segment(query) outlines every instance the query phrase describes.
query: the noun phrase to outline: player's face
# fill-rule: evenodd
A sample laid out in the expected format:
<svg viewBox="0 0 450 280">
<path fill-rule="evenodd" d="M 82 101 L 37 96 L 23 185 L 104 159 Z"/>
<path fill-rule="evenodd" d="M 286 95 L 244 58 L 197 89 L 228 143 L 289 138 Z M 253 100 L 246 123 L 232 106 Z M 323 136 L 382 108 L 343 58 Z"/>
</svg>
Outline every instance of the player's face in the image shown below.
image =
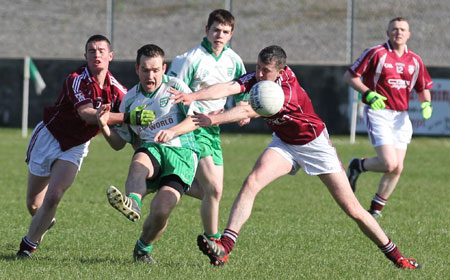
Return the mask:
<svg viewBox="0 0 450 280">
<path fill-rule="evenodd" d="M 393 47 L 404 45 L 408 40 L 410 36 L 409 25 L 406 21 L 392 21 L 394 22 L 390 23 L 387 31 L 387 35 L 389 39 L 389 41 L 395 46 Z"/>
<path fill-rule="evenodd" d="M 140 59 L 140 64 L 136 66 L 136 72 L 139 77 L 140 83 L 143 89 L 147 93 L 151 93 L 158 89 L 162 83 L 163 76 L 166 70 L 166 65 L 163 61 L 163 58 L 159 56 L 153 57 L 143 56 L 142 55 Z"/>
<path fill-rule="evenodd" d="M 85 54 L 85 58 L 87 62 L 88 68 L 93 72 L 97 72 L 108 69 L 110 61 L 112 61 L 113 57 L 113 53 L 110 49 L 108 43 L 105 41 L 92 41 L 87 46 L 87 51 Z"/>
<path fill-rule="evenodd" d="M 276 67 L 276 63 L 273 61 L 268 64 L 263 63 L 258 57 L 258 59 L 256 67 L 256 75 L 255 75 L 257 82 L 267 80 L 274 81 L 278 80 L 277 79 L 284 70 L 283 69 L 279 69 Z"/>
<path fill-rule="evenodd" d="M 206 35 L 209 42 L 211 43 L 213 51 L 216 52 L 220 53 L 232 37 L 232 28 L 230 25 L 226 25 L 216 22 L 214 22 L 210 27 L 206 27 Z"/>
</svg>

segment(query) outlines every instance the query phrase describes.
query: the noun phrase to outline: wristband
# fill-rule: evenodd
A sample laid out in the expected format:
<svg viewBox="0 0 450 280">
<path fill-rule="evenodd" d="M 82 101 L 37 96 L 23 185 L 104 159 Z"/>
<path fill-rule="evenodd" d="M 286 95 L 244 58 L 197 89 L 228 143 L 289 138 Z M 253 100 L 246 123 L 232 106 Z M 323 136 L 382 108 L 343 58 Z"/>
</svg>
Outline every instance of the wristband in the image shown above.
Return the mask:
<svg viewBox="0 0 450 280">
<path fill-rule="evenodd" d="M 130 124 L 130 113 L 124 113 L 124 123 L 129 124 Z"/>
</svg>

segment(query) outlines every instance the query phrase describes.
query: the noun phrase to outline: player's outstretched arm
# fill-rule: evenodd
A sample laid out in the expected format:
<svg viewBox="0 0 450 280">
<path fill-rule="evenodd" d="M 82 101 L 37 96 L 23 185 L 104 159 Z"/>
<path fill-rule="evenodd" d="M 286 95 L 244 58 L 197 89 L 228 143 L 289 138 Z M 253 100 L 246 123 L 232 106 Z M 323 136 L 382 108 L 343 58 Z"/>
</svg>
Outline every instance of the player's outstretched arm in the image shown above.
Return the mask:
<svg viewBox="0 0 450 280">
<path fill-rule="evenodd" d="M 169 91 L 173 96 L 169 97 L 174 100 L 174 104 L 181 103 L 186 106 L 191 104 L 194 100 L 211 100 L 238 94 L 241 92 L 241 88 L 240 84 L 235 81 L 229 81 L 231 82 L 221 83 L 215 84 L 192 93 L 183 93 L 176 90 L 172 88 L 169 89 Z"/>
<path fill-rule="evenodd" d="M 198 126 L 194 123 L 192 117 L 188 115 L 185 119 L 176 125 L 168 129 L 159 130 L 155 136 L 153 141 L 160 143 L 165 143 L 171 140 L 175 137 L 192 131 L 198 128 Z"/>
<path fill-rule="evenodd" d="M 208 127 L 213 125 L 217 125 L 227 123 L 238 122 L 244 119 L 251 118 L 255 118 L 260 116 L 252 109 L 250 105 L 242 105 L 238 106 L 231 108 L 231 109 L 219 114 L 211 114 L 205 115 L 207 114 L 199 113 L 195 112 L 195 116 L 192 116 L 194 123 L 202 127 Z"/>
<path fill-rule="evenodd" d="M 241 128 L 242 127 L 250 123 L 251 119 L 252 118 L 247 118 L 243 119 L 239 121 L 238 120 L 238 124 Z M 250 103 L 247 101 L 239 101 L 241 102 L 237 102 L 236 106 L 242 106 L 247 105 Z"/>
<path fill-rule="evenodd" d="M 125 146 L 126 142 L 126 141 L 121 138 L 119 134 L 109 128 L 108 123 L 109 118 L 111 113 L 110 114 L 111 106 L 108 104 L 99 107 L 96 112 L 97 121 L 100 129 L 104 137 L 112 148 L 115 150 L 119 150 L 123 148 Z"/>
</svg>

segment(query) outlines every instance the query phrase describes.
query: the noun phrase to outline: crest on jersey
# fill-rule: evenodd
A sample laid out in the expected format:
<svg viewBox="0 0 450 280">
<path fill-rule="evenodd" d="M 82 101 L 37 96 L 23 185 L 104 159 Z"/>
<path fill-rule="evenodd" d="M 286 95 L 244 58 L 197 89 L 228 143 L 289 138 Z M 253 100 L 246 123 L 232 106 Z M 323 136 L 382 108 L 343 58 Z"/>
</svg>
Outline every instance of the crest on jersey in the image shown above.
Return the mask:
<svg viewBox="0 0 450 280">
<path fill-rule="evenodd" d="M 165 98 L 161 98 L 160 101 L 160 107 L 164 107 L 167 106 L 167 105 L 169 101 L 169 97 L 163 97 Z"/>
<path fill-rule="evenodd" d="M 228 67 L 227 70 L 227 74 L 230 78 L 233 74 L 233 72 L 234 68 L 232 67 Z"/>
<path fill-rule="evenodd" d="M 408 71 L 411 76 L 413 74 L 415 69 L 414 65 L 408 65 Z"/>
</svg>

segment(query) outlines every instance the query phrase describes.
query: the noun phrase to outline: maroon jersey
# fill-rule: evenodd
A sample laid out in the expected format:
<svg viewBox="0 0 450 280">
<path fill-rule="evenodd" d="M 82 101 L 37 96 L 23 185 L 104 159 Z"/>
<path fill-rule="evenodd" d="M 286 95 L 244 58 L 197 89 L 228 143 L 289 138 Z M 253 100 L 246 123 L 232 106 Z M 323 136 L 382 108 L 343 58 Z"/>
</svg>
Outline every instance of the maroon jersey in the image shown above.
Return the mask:
<svg viewBox="0 0 450 280">
<path fill-rule="evenodd" d="M 324 123 L 315 113 L 310 99 L 305 90 L 300 86 L 294 73 L 287 65 L 284 70 L 284 74 L 279 77 L 275 82 L 281 86 L 284 92 L 285 98 L 282 109 L 276 114 L 270 117 L 262 117 L 280 139 L 289 144 L 298 145 L 303 145 L 310 142 L 319 136 L 325 127 Z M 235 80 L 241 85 L 241 93 L 249 92 L 252 86 L 257 83 L 255 72 L 241 76 Z"/>
<path fill-rule="evenodd" d="M 97 124 L 88 124 L 78 114 L 77 109 L 81 106 L 92 102 L 94 108 L 98 108 L 102 104 L 111 104 L 113 112 L 119 112 L 119 106 L 122 99 L 128 90 L 116 80 L 108 70 L 104 88 L 102 90 L 99 85 L 90 74 L 87 66 L 83 66 L 66 78 L 58 98 L 53 106 L 44 108 L 44 114 L 43 121 L 46 126 L 59 143 L 62 150 L 64 151 L 86 142 L 99 133 L 99 128 Z"/>
<path fill-rule="evenodd" d="M 427 70 L 419 56 L 406 47 L 405 53 L 400 57 L 396 54 L 388 41 L 383 44 L 365 50 L 362 54 L 348 70 L 356 77 L 362 77 L 364 84 L 371 89 L 388 98 L 385 102 L 387 109 L 401 111 L 408 110 L 410 93 L 414 89 L 419 92 L 433 87 L 433 83 Z"/>
</svg>

